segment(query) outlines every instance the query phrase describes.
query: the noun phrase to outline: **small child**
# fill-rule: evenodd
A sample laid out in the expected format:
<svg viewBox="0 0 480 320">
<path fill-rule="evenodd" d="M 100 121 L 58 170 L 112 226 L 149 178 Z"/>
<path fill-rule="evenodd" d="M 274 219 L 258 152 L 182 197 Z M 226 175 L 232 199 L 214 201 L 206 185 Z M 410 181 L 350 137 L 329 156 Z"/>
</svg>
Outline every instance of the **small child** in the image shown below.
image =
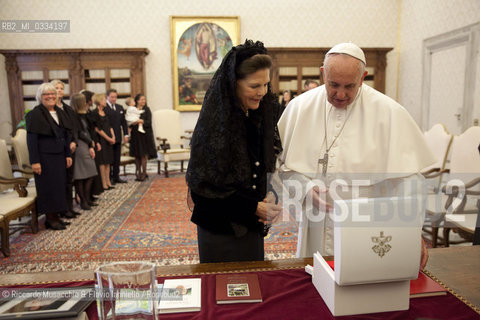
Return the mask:
<svg viewBox="0 0 480 320">
<path fill-rule="evenodd" d="M 126 99 L 126 101 L 127 109 L 125 118 L 127 122 L 128 126 L 129 125 L 141 119 L 140 118 L 141 114 L 145 112 L 144 110 L 138 110 L 136 106 L 135 107 L 135 103 L 134 98 L 130 97 Z M 143 123 L 139 123 L 138 128 L 138 132 L 142 133 L 146 133 L 143 127 Z"/>
</svg>

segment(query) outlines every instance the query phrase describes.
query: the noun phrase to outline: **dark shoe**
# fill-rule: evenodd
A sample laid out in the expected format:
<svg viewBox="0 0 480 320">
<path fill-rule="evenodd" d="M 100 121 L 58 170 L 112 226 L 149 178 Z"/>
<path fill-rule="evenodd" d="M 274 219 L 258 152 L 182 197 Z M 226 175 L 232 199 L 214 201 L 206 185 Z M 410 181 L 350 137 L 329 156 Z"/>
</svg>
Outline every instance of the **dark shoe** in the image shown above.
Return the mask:
<svg viewBox="0 0 480 320">
<path fill-rule="evenodd" d="M 59 230 L 64 230 L 66 229 L 65 225 L 64 225 L 58 221 L 54 221 L 52 222 L 46 221 L 45 224 L 46 229 Z"/>
<path fill-rule="evenodd" d="M 92 201 L 88 201 L 88 205 L 91 207 L 99 206 L 98 205 L 98 203 Z"/>
<path fill-rule="evenodd" d="M 89 207 L 88 203 L 82 202 L 80 206 L 82 210 L 92 210 L 90 206 Z"/>
<path fill-rule="evenodd" d="M 80 214 L 82 213 L 72 210 L 74 209 L 70 210 L 70 212 L 74 214 L 76 216 L 82 215 Z"/>
<path fill-rule="evenodd" d="M 67 221 L 64 221 L 60 219 L 59 222 L 65 226 L 71 225 L 71 223 Z"/>
<path fill-rule="evenodd" d="M 118 183 L 123 184 L 128 182 L 124 180 L 123 180 L 119 178 L 120 179 L 116 179 L 115 182 L 116 183 Z"/>
<path fill-rule="evenodd" d="M 60 214 L 60 216 L 64 218 L 71 219 L 75 218 L 76 216 L 75 214 L 69 211 L 65 211 L 67 212 Z"/>
</svg>

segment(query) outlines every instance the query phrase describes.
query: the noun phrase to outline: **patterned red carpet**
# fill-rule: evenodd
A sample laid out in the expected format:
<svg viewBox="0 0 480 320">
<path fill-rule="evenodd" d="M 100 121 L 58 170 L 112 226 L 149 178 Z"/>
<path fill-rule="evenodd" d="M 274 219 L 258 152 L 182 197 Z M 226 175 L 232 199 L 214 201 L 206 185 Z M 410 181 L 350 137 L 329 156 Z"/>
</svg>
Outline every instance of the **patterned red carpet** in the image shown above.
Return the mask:
<svg viewBox="0 0 480 320">
<path fill-rule="evenodd" d="M 152 177 L 144 182 L 133 181 L 133 176 L 129 176 L 129 184 L 117 184 L 115 189 L 105 192 L 98 207 L 91 211 L 86 211 L 76 219 L 70 220 L 72 224 L 65 230 L 59 231 L 45 230 L 42 217 L 40 221 L 40 230 L 38 234 L 25 233 L 11 240 L 11 257 L 0 259 L 0 274 L 94 269 L 99 265 L 114 261 L 142 260 L 155 262 L 159 265 L 198 263 L 198 256 L 196 236 L 196 226 L 190 222 L 190 213 L 185 202 L 186 186 L 183 174 L 167 178 L 162 178 L 152 174 Z M 296 235 L 294 223 L 283 222 L 273 226 L 265 242 L 266 259 L 270 260 L 294 257 L 296 244 Z"/>
</svg>

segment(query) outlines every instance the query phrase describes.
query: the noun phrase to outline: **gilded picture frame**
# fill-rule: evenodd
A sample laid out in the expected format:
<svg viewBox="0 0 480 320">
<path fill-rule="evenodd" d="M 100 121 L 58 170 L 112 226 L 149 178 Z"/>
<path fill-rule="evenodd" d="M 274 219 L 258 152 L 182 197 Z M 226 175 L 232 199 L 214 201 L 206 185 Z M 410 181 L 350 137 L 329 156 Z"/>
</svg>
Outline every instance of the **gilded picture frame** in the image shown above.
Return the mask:
<svg viewBox="0 0 480 320">
<path fill-rule="evenodd" d="M 215 16 L 203 17 L 181 16 L 170 16 L 171 40 L 172 70 L 173 93 L 174 109 L 178 111 L 199 111 L 211 79 L 220 65 L 223 58 L 233 46 L 239 45 L 240 39 L 240 20 L 238 16 Z"/>
</svg>

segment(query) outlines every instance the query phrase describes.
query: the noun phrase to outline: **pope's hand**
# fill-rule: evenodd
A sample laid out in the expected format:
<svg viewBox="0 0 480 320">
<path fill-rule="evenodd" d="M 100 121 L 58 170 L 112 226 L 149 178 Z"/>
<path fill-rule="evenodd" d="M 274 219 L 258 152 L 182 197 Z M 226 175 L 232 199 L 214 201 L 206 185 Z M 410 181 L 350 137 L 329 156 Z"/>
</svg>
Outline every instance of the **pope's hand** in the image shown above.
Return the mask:
<svg viewBox="0 0 480 320">
<path fill-rule="evenodd" d="M 307 201 L 312 201 L 314 207 L 326 212 L 330 212 L 333 208 L 331 204 L 329 203 L 324 199 L 327 193 L 328 193 L 328 189 L 321 190 L 319 186 L 313 186 L 307 194 Z"/>
</svg>

